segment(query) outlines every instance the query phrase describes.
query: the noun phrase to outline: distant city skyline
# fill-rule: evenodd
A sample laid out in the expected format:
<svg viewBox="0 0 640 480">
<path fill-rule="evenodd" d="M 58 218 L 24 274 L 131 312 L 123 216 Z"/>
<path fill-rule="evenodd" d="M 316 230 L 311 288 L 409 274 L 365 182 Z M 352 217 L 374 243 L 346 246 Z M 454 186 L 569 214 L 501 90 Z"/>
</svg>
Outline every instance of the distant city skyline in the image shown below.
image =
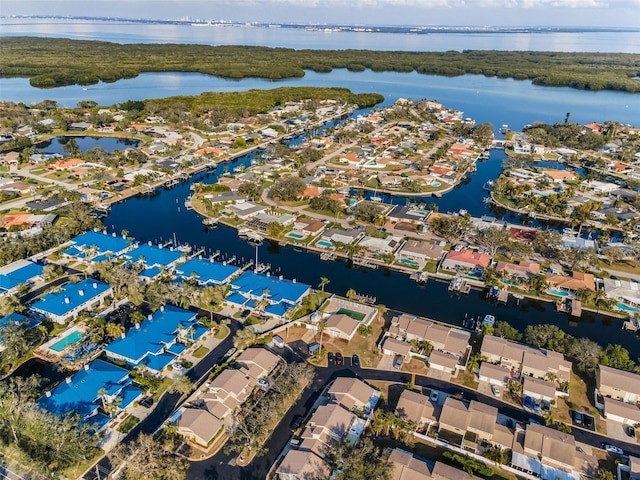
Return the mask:
<svg viewBox="0 0 640 480">
<path fill-rule="evenodd" d="M 598 27 L 640 27 L 640 0 L 352 0 L 348 2 L 341 0 L 113 0 L 59 0 L 54 3 L 44 0 L 23 0 L 19 2 L 0 1 L 3 15 L 58 15 L 176 20 L 183 18 L 239 21 L 243 22 L 333 24 L 394 25 L 432 25 Z"/>
</svg>

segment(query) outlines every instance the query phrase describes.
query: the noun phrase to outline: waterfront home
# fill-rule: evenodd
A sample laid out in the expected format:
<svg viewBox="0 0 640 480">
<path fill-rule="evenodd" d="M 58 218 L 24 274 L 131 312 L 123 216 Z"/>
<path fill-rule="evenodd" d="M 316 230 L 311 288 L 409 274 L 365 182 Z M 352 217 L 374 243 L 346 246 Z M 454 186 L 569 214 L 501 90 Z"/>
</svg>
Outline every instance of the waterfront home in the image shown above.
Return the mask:
<svg viewBox="0 0 640 480">
<path fill-rule="evenodd" d="M 519 375 L 536 378 L 556 381 L 560 384 L 570 381 L 571 369 L 571 363 L 565 360 L 563 355 L 552 351 L 540 350 L 510 341 L 503 338 L 485 334 L 479 353 L 489 362 L 505 368 L 515 376 Z"/>
<path fill-rule="evenodd" d="M 442 268 L 448 270 L 465 270 L 484 269 L 488 267 L 491 261 L 491 257 L 487 254 L 473 251 L 468 249 L 461 249 L 459 252 L 454 250 L 447 253 L 441 265 Z"/>
<path fill-rule="evenodd" d="M 156 278 L 161 272 L 171 270 L 182 258 L 182 252 L 169 248 L 154 246 L 149 243 L 137 247 L 125 254 L 125 257 L 131 262 L 141 265 L 143 269 L 139 274 L 146 278 Z"/>
<path fill-rule="evenodd" d="M 102 282 L 91 279 L 87 279 L 77 283 L 70 283 L 64 286 L 57 292 L 52 292 L 45 295 L 41 299 L 30 305 L 30 310 L 42 315 L 52 321 L 58 323 L 63 324 L 77 315 L 82 311 L 89 310 L 100 305 L 106 298 L 113 297 L 113 290 L 111 286 Z"/>
<path fill-rule="evenodd" d="M 22 285 L 29 287 L 33 285 L 36 281 L 42 280 L 43 266 L 26 259 L 22 259 L 6 265 L 0 268 L 0 295 L 16 293 L 19 287 Z"/>
<path fill-rule="evenodd" d="M 233 191 L 229 191 L 225 192 L 221 192 L 213 194 L 207 194 L 202 197 L 213 205 L 218 204 L 224 204 L 229 202 L 238 203 L 242 203 L 246 201 L 245 197 Z"/>
<path fill-rule="evenodd" d="M 325 333 L 332 337 L 350 341 L 353 337 L 361 325 L 359 321 L 345 314 L 332 314 L 325 322 L 326 326 Z"/>
<path fill-rule="evenodd" d="M 262 232 L 267 232 L 270 224 L 274 223 L 284 227 L 292 225 L 296 219 L 296 215 L 292 214 L 268 214 L 264 212 L 259 212 L 245 224 L 245 226 Z"/>
<path fill-rule="evenodd" d="M 596 371 L 596 388 L 600 395 L 633 404 L 640 403 L 640 375 L 603 365 L 599 365 Z"/>
<path fill-rule="evenodd" d="M 567 182 L 573 181 L 577 178 L 575 174 L 566 170 L 558 170 L 550 169 L 548 170 L 542 170 L 543 175 L 553 183 L 561 184 Z"/>
<path fill-rule="evenodd" d="M 4 215 L 1 220 L 1 224 L 5 229 L 9 229 L 12 227 L 21 227 L 28 228 L 48 226 L 53 224 L 58 217 L 57 215 L 53 214 L 40 215 L 30 214 L 14 214 L 10 215 Z"/>
<path fill-rule="evenodd" d="M 598 252 L 598 245 L 596 240 L 585 238 L 578 236 L 569 234 L 561 236 L 561 240 L 564 248 L 592 249 Z"/>
<path fill-rule="evenodd" d="M 196 314 L 187 310 L 168 305 L 161 308 L 140 323 L 131 328 L 120 338 L 107 345 L 104 350 L 107 358 L 125 362 L 132 367 L 143 367 L 155 374 L 159 374 L 168 364 L 177 359 L 186 348 L 186 343 L 196 340 L 202 336 L 208 329 L 196 321 Z"/>
<path fill-rule="evenodd" d="M 394 251 L 399 245 L 402 239 L 396 236 L 387 236 L 386 238 L 382 238 L 369 236 L 364 236 L 357 244 L 374 253 L 389 254 L 394 252 Z"/>
<path fill-rule="evenodd" d="M 226 301 L 245 308 L 247 307 L 254 308 L 260 306 L 262 311 L 266 314 L 277 317 L 282 317 L 288 311 L 298 305 L 304 296 L 310 292 L 310 285 L 299 283 L 294 279 L 290 280 L 279 277 L 249 271 L 245 272 L 231 282 L 231 289 Z"/>
<path fill-rule="evenodd" d="M 344 230 L 336 228 L 331 228 L 324 231 L 321 235 L 321 239 L 328 242 L 337 242 L 342 243 L 346 245 L 350 244 L 356 240 L 363 236 L 363 232 L 358 229 L 346 229 Z"/>
<path fill-rule="evenodd" d="M 358 379 L 350 377 L 338 377 L 330 387 L 327 393 L 330 402 L 340 405 L 349 411 L 362 413 L 368 416 L 372 411 L 380 397 L 380 392 Z"/>
<path fill-rule="evenodd" d="M 401 449 L 395 448 L 391 453 L 388 460 L 391 464 L 391 480 L 448 480 L 462 478 L 470 480 L 480 480 L 480 477 L 464 472 L 446 464 L 423 459 Z"/>
<path fill-rule="evenodd" d="M 205 286 L 222 285 L 229 283 L 234 276 L 240 271 L 240 268 L 230 264 L 217 262 L 212 259 L 204 259 L 195 257 L 182 264 L 177 266 L 175 270 L 175 274 L 177 278 L 184 280 L 188 279 L 197 281 L 201 285 Z"/>
<path fill-rule="evenodd" d="M 307 236 L 315 236 L 319 234 L 326 226 L 324 222 L 311 218 L 302 217 L 298 217 L 293 226 L 293 231 L 302 235 Z"/>
<path fill-rule="evenodd" d="M 521 260 L 518 264 L 501 261 L 498 261 L 496 265 L 496 272 L 525 279 L 534 277 L 540 274 L 540 264 L 527 260 Z"/>
<path fill-rule="evenodd" d="M 400 205 L 396 205 L 386 216 L 392 223 L 403 222 L 407 222 L 419 224 L 422 224 L 428 216 L 428 211 L 413 207 Z"/>
<path fill-rule="evenodd" d="M 469 332 L 438 324 L 432 321 L 405 313 L 393 317 L 387 335 L 410 342 L 429 342 L 435 351 L 440 351 L 456 357 L 459 359 L 465 357 L 468 351 L 470 336 Z"/>
<path fill-rule="evenodd" d="M 63 254 L 78 259 L 85 259 L 97 262 L 106 260 L 120 256 L 129 250 L 134 247 L 132 241 L 122 236 L 117 236 L 115 233 L 109 236 L 106 232 L 90 231 L 82 234 L 71 239 L 72 246 L 63 251 Z"/>
<path fill-rule="evenodd" d="M 408 421 L 413 421 L 416 425 L 416 429 L 420 431 L 427 431 L 429 426 L 436 423 L 440 415 L 440 407 L 432 402 L 429 397 L 413 390 L 405 389 L 401 394 L 396 406 L 395 412 L 396 416 Z"/>
<path fill-rule="evenodd" d="M 267 207 L 262 205 L 256 204 L 252 202 L 247 201 L 238 204 L 228 205 L 225 209 L 225 211 L 231 214 L 236 216 L 241 219 L 247 219 L 267 210 Z"/>
<path fill-rule="evenodd" d="M 435 242 L 415 240 L 410 239 L 405 242 L 397 253 L 398 256 L 418 261 L 439 260 L 441 259 L 444 251 L 444 242 Z"/>
<path fill-rule="evenodd" d="M 97 359 L 82 368 L 71 377 L 68 377 L 51 391 L 47 391 L 38 401 L 39 405 L 50 412 L 59 415 L 63 415 L 69 412 L 76 412 L 89 423 L 101 428 L 109 422 L 110 418 L 106 415 L 98 411 L 101 406 L 112 404 L 118 399 L 117 410 L 124 410 L 143 395 L 143 391 L 132 385 L 128 370 L 102 360 Z"/>
<path fill-rule="evenodd" d="M 403 177 L 396 175 L 388 174 L 384 172 L 377 173 L 377 179 L 381 186 L 385 188 L 390 188 L 397 187 L 402 185 Z"/>
<path fill-rule="evenodd" d="M 618 279 L 604 278 L 603 281 L 605 293 L 607 297 L 612 298 L 624 303 L 634 305 L 640 305 L 640 285 L 638 282 Z"/>
<path fill-rule="evenodd" d="M 573 271 L 571 276 L 562 275 L 551 273 L 545 274 L 547 281 L 552 289 L 558 290 L 571 293 L 580 290 L 588 290 L 595 291 L 595 279 L 593 274 L 575 271 Z"/>
</svg>

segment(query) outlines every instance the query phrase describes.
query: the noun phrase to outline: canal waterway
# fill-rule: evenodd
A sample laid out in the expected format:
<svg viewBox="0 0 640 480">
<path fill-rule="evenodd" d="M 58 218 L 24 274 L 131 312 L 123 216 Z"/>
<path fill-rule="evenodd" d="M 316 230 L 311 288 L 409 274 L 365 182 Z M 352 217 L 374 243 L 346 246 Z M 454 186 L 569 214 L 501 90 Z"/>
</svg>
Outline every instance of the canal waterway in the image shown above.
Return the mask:
<svg viewBox="0 0 640 480">
<path fill-rule="evenodd" d="M 446 283 L 431 280 L 424 286 L 419 286 L 405 274 L 385 269 L 375 270 L 356 268 L 344 261 L 328 262 L 322 261 L 317 253 L 294 251 L 292 247 L 283 247 L 274 242 L 266 242 L 257 249 L 259 262 L 270 264 L 272 274 L 280 274 L 317 287 L 321 277 L 328 277 L 330 282 L 324 289 L 343 296 L 350 287 L 360 293 L 376 297 L 378 302 L 390 308 L 401 310 L 460 326 L 465 316 L 477 316 L 489 313 L 522 331 L 529 324 L 554 323 L 575 337 L 587 337 L 605 346 L 609 343 L 617 343 L 628 349 L 635 359 L 640 353 L 640 341 L 632 334 L 621 330 L 621 320 L 586 311 L 578 322 L 570 322 L 571 318 L 565 314 L 557 313 L 554 304 L 525 299 L 518 306 L 513 299 L 508 306 L 494 304 L 488 301 L 485 291 L 472 290 L 470 295 L 461 297 L 449 295 Z M 147 197 L 136 197 L 122 203 L 113 205 L 110 215 L 104 219 L 105 226 L 112 231 L 119 232 L 124 229 L 141 242 L 170 240 L 175 236 L 178 242 L 205 249 L 208 254 L 220 251 L 223 259 L 235 256 L 241 261 L 254 260 L 256 249 L 239 238 L 235 229 L 223 226 L 209 231 L 202 226 L 202 217 L 193 211 L 184 209 L 184 200 L 191 193 L 190 186 L 193 182 L 213 183 L 223 171 L 242 164 L 248 167 L 256 153 L 252 153 L 235 161 L 218 166 L 216 170 L 202 172 L 170 190 L 158 189 L 154 195 Z M 496 151 L 488 161 L 479 164 L 478 173 L 469 183 L 457 188 L 439 201 L 447 200 L 452 207 L 465 208 L 475 215 L 482 212 L 474 210 L 481 202 L 481 186 L 485 177 L 489 178 L 501 170 L 501 156 Z"/>
</svg>

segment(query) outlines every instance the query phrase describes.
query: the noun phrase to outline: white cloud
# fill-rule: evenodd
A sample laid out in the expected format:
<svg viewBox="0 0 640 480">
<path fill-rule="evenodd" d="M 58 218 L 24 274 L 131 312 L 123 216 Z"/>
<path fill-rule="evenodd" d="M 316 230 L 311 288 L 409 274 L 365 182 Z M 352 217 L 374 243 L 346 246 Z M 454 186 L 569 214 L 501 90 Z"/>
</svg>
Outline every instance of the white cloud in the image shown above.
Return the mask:
<svg viewBox="0 0 640 480">
<path fill-rule="evenodd" d="M 217 3 L 228 5 L 282 6 L 315 7 L 343 7 L 347 8 L 370 7 L 387 7 L 442 8 L 474 9 L 479 8 L 520 8 L 527 9 L 550 8 L 566 8 L 577 9 L 629 7 L 640 5 L 640 0 L 352 0 L 348 2 L 341 0 L 222 0 L 218 2 L 214 0 L 211 4 Z"/>
</svg>

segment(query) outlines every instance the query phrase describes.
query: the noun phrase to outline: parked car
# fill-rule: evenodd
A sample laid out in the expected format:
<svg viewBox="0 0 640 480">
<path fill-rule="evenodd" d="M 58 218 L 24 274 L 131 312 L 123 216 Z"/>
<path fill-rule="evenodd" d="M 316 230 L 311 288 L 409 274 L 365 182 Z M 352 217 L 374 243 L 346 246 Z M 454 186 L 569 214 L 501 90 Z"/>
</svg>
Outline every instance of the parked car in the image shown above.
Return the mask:
<svg viewBox="0 0 640 480">
<path fill-rule="evenodd" d="M 438 401 L 439 396 L 439 392 L 434 390 L 432 390 L 430 394 L 430 401 L 433 403 L 437 403 Z"/>
<path fill-rule="evenodd" d="M 267 379 L 259 379 L 257 383 L 258 385 L 259 386 L 263 388 L 268 388 L 270 384 L 269 380 Z"/>
<path fill-rule="evenodd" d="M 241 314 L 241 318 L 246 318 L 251 314 L 251 310 L 249 309 L 244 309 Z"/>
<path fill-rule="evenodd" d="M 608 444 L 603 443 L 602 442 L 601 447 L 608 452 L 611 453 L 619 455 L 623 455 L 624 453 L 622 449 L 616 446 L 615 446 Z"/>
<path fill-rule="evenodd" d="M 335 356 L 333 352 L 328 352 L 327 356 L 328 362 L 329 365 L 333 365 L 335 362 Z"/>
<path fill-rule="evenodd" d="M 335 355 L 335 361 L 336 365 L 342 365 L 343 363 L 343 357 L 341 353 L 339 352 L 338 351 Z"/>
<path fill-rule="evenodd" d="M 500 397 L 501 396 L 501 392 L 499 388 L 497 386 L 493 385 L 491 387 L 492 394 L 496 397 Z"/>
<path fill-rule="evenodd" d="M 356 354 L 355 353 L 352 357 L 352 366 L 355 367 L 360 367 L 360 360 L 358 355 Z"/>
<path fill-rule="evenodd" d="M 533 407 L 534 411 L 540 411 L 541 407 L 541 402 L 539 399 L 535 399 L 533 403 Z"/>
<path fill-rule="evenodd" d="M 400 369 L 403 363 L 403 356 L 401 355 L 396 355 L 393 362 L 393 367 L 396 369 Z"/>
<path fill-rule="evenodd" d="M 233 354 L 237 352 L 237 348 L 236 347 L 232 347 L 225 353 L 225 357 L 228 358 L 233 355 Z"/>
<path fill-rule="evenodd" d="M 583 418 L 583 422 L 585 427 L 589 429 L 593 429 L 594 425 L 594 419 L 592 416 L 588 415 L 584 415 Z"/>
<path fill-rule="evenodd" d="M 301 439 L 297 437 L 292 437 L 290 440 L 289 444 L 294 448 L 298 448 L 301 442 Z"/>
<path fill-rule="evenodd" d="M 304 417 L 300 415 L 295 415 L 297 416 L 294 416 L 290 425 L 290 426 L 292 429 L 296 429 L 300 428 L 304 420 Z"/>
<path fill-rule="evenodd" d="M 152 397 L 146 396 L 147 397 L 143 397 L 139 402 L 139 406 L 140 405 L 146 408 L 149 408 L 153 405 L 154 401 Z"/>
<path fill-rule="evenodd" d="M 526 408 L 532 408 L 533 404 L 533 400 L 532 397 L 528 396 L 526 396 L 524 400 L 523 405 Z"/>
<path fill-rule="evenodd" d="M 580 425 L 580 427 L 583 423 L 583 417 L 582 413 L 574 411 L 573 414 L 573 421 L 575 425 Z"/>
<path fill-rule="evenodd" d="M 635 428 L 632 426 L 628 425 L 627 427 L 626 425 L 626 431 L 627 435 L 631 437 L 635 437 Z"/>
<path fill-rule="evenodd" d="M 541 410 L 544 412 L 549 412 L 550 410 L 551 404 L 549 401 L 545 400 L 542 403 Z"/>
</svg>

